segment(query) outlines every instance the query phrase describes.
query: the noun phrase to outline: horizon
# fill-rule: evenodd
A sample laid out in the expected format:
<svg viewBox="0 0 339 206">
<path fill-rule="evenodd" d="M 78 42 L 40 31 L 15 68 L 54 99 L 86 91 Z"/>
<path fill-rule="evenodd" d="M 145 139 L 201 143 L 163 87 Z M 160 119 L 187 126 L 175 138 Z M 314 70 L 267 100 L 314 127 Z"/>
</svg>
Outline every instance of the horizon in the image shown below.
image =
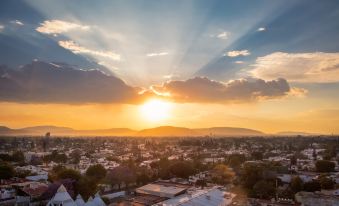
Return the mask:
<svg viewBox="0 0 339 206">
<path fill-rule="evenodd" d="M 228 127 L 247 128 L 270 134 L 288 131 L 317 134 L 339 134 L 339 23 L 334 19 L 339 19 L 339 5 L 337 1 L 298 0 L 294 2 L 261 0 L 255 2 L 242 0 L 212 1 L 195 0 L 149 1 L 145 0 L 129 1 L 83 1 L 5 0 L 0 3 L 0 124 L 10 128 L 20 128 L 38 125 L 60 125 L 80 130 L 90 129 L 127 128 L 135 130 L 165 126 L 192 128 Z"/>
</svg>

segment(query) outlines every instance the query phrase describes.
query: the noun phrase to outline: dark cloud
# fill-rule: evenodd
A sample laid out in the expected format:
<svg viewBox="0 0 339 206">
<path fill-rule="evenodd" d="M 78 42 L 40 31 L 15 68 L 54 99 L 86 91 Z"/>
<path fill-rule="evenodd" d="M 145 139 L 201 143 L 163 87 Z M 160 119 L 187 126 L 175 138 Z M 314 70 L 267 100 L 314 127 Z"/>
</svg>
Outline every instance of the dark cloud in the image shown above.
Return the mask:
<svg viewBox="0 0 339 206">
<path fill-rule="evenodd" d="M 83 103 L 90 103 L 94 102 L 103 103 L 134 103 L 140 100 L 140 95 L 138 95 L 139 88 L 132 87 L 126 84 L 120 79 L 111 75 L 107 75 L 98 70 L 81 70 L 65 64 L 55 64 L 36 61 L 17 69 L 10 69 L 4 66 L 0 67 L 0 100 L 5 101 L 36 103 L 68 103 L 72 104 Z"/>
<path fill-rule="evenodd" d="M 291 89 L 288 83 L 285 79 L 278 79 L 270 81 L 265 81 L 261 79 L 245 79 L 233 80 L 226 83 L 211 80 L 205 77 L 198 77 L 184 81 L 170 81 L 160 86 L 154 86 L 153 89 L 156 93 L 171 94 L 171 98 L 177 101 L 186 102 L 215 102 L 219 103 L 252 101 L 260 99 L 278 98 L 287 95 Z"/>
<path fill-rule="evenodd" d="M 153 86 L 152 89 L 141 92 L 141 88 L 130 86 L 120 79 L 114 76 L 106 74 L 98 70 L 82 70 L 66 64 L 56 63 L 47 63 L 39 61 L 35 61 L 17 69 L 11 69 L 4 66 L 0 66 L 0 101 L 31 103 L 60 103 L 71 104 L 94 103 L 121 103 L 136 104 L 152 97 L 165 98 L 178 102 L 205 102 L 218 103 L 241 102 L 249 102 L 261 99 L 279 98 L 288 95 L 292 90 L 285 79 L 278 79 L 270 81 L 266 81 L 259 79 L 245 79 L 233 80 L 226 83 L 211 80 L 205 77 L 198 77 L 184 81 L 169 81 L 160 86 Z M 168 96 L 163 94 L 171 94 Z"/>
</svg>

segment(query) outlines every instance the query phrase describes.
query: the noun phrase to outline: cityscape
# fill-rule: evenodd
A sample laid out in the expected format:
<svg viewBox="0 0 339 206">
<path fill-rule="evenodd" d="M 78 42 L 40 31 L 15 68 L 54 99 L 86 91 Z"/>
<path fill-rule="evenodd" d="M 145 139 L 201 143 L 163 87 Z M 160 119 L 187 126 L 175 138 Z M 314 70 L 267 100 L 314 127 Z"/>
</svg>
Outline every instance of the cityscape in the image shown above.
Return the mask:
<svg viewBox="0 0 339 206">
<path fill-rule="evenodd" d="M 62 0 L 1 0 L 0 5 L 0 206 L 339 206 L 339 1 L 335 0 L 256 0 Z"/>
</svg>

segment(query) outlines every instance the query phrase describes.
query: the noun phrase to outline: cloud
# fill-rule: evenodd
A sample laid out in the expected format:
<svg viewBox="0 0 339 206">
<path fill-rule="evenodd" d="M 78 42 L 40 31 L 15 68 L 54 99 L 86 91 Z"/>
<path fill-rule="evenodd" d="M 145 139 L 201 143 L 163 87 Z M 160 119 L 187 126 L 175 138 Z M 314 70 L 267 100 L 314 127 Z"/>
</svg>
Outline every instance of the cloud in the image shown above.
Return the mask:
<svg viewBox="0 0 339 206">
<path fill-rule="evenodd" d="M 167 52 L 160 52 L 158 53 L 149 53 L 145 55 L 148 57 L 163 56 L 170 54 Z"/>
<path fill-rule="evenodd" d="M 248 50 L 233 50 L 235 51 L 230 51 L 224 54 L 224 56 L 233 57 L 243 56 L 247 56 L 251 54 Z"/>
<path fill-rule="evenodd" d="M 257 29 L 257 31 L 262 32 L 262 31 L 266 31 L 266 28 L 265 27 L 261 27 Z"/>
<path fill-rule="evenodd" d="M 243 61 L 236 61 L 233 63 L 239 64 L 243 64 L 245 62 Z"/>
<path fill-rule="evenodd" d="M 315 82 L 319 83 L 330 82 L 339 82 L 339 53 L 326 53 L 322 52 L 306 53 L 290 53 L 277 52 L 261 57 L 257 58 L 255 64 L 252 66 L 256 67 L 250 71 L 250 74 L 257 78 L 268 79 L 274 79 L 278 77 L 282 77 L 290 81 L 295 82 Z"/>
<path fill-rule="evenodd" d="M 156 94 L 166 94 L 175 101 L 184 102 L 200 102 L 219 103 L 242 102 L 250 102 L 265 99 L 269 99 L 280 98 L 288 95 L 291 89 L 287 81 L 281 78 L 270 81 L 265 81 L 261 79 L 244 79 L 232 80 L 226 83 L 212 80 L 205 77 L 197 77 L 183 81 L 169 81 L 160 86 L 153 86 L 152 89 Z"/>
<path fill-rule="evenodd" d="M 229 32 L 225 32 L 225 31 L 221 33 L 216 36 L 218 38 L 224 40 L 228 39 L 230 34 Z"/>
<path fill-rule="evenodd" d="M 14 20 L 9 22 L 13 23 L 11 24 L 17 24 L 15 25 L 23 26 L 24 24 L 24 23 L 18 20 Z"/>
<path fill-rule="evenodd" d="M 121 55 L 110 51 L 98 51 L 86 48 L 79 45 L 74 42 L 75 41 L 59 41 L 58 44 L 62 47 L 71 51 L 76 54 L 86 54 L 91 55 L 108 58 L 113 60 L 116 61 L 120 61 L 121 59 Z"/>
<path fill-rule="evenodd" d="M 65 21 L 57 20 L 47 20 L 40 24 L 40 26 L 36 28 L 36 31 L 47 34 L 58 34 L 65 33 L 70 31 L 79 30 L 88 30 L 90 27 L 86 25 L 83 25 Z"/>
<path fill-rule="evenodd" d="M 3 29 L 4 31 L 5 26 L 0 24 L 0 33 Z"/>
<path fill-rule="evenodd" d="M 126 84 L 120 79 L 114 76 L 107 75 L 98 70 L 85 70 L 77 69 L 67 64 L 55 63 L 48 63 L 36 61 L 15 70 L 2 66 L 0 69 L 0 101 L 31 103 L 64 103 L 68 104 L 97 103 L 135 103 L 141 100 L 142 96 L 137 93 L 141 90 Z"/>
</svg>

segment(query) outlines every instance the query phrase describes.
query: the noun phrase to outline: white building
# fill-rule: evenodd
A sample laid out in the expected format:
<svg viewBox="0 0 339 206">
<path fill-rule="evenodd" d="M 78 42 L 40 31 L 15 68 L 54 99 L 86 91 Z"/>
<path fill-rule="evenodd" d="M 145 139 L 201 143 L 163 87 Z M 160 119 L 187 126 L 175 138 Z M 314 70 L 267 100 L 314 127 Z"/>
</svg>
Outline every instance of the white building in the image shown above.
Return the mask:
<svg viewBox="0 0 339 206">
<path fill-rule="evenodd" d="M 66 189 L 62 184 L 58 189 L 56 193 L 53 197 L 48 203 L 47 206 L 106 206 L 106 205 L 98 193 L 95 195 L 94 199 L 91 197 L 89 198 L 87 202 L 85 202 L 81 196 L 82 195 L 79 195 L 77 196 L 75 202 L 69 194 Z"/>
</svg>

